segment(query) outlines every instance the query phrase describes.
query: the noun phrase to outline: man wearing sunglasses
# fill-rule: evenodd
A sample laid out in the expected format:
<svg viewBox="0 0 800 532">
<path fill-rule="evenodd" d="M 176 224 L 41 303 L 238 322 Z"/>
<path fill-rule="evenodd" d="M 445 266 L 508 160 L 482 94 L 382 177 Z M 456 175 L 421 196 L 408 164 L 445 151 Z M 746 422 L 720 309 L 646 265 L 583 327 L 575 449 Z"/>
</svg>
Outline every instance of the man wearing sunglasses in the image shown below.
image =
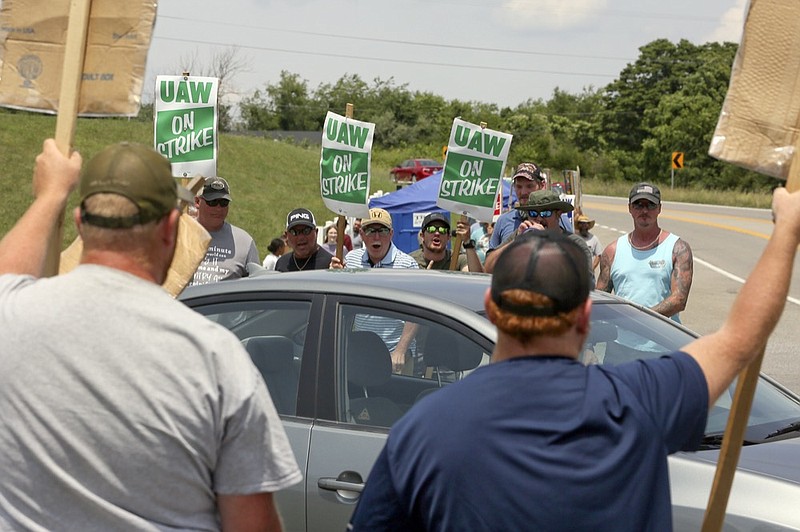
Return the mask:
<svg viewBox="0 0 800 532">
<path fill-rule="evenodd" d="M 344 259 L 344 264 L 336 257 L 332 257 L 329 268 L 336 269 L 344 268 L 399 268 L 419 269 L 416 260 L 396 247 L 392 241 L 393 234 L 392 219 L 388 211 L 378 208 L 371 208 L 368 218 L 362 218 L 361 234 L 364 247 L 348 252 Z M 376 332 L 385 343 L 391 354 L 394 372 L 402 371 L 409 356 L 413 357 L 415 346 L 414 339 L 417 328 L 416 324 L 397 319 L 378 316 L 356 315 L 354 329 Z"/>
<path fill-rule="evenodd" d="M 545 184 L 545 178 L 536 164 L 532 163 L 521 163 L 516 168 L 512 180 L 513 186 L 519 205 L 526 204 L 531 193 L 544 188 Z M 490 241 L 487 253 L 501 246 L 517 229 L 524 219 L 518 210 L 513 209 L 500 215 L 496 222 Z"/>
<path fill-rule="evenodd" d="M 248 276 L 247 265 L 252 262 L 261 265 L 258 251 L 251 235 L 244 230 L 227 222 L 226 221 L 231 200 L 229 183 L 221 177 L 211 177 L 206 179 L 201 194 L 195 197 L 195 206 L 197 210 L 197 221 L 208 231 L 212 238 L 203 261 L 197 269 L 189 285 L 199 285 Z"/>
<path fill-rule="evenodd" d="M 633 231 L 610 243 L 603 252 L 600 262 L 600 272 L 597 283 L 597 289 L 610 292 L 645 306 L 680 323 L 679 312 L 685 309 L 693 277 L 693 259 L 691 249 L 687 243 L 676 235 L 659 228 L 658 217 L 661 212 L 661 196 L 659 188 L 649 183 L 639 183 L 630 190 L 628 209 L 634 223 Z"/>
<path fill-rule="evenodd" d="M 434 212 L 429 214 L 424 218 L 420 232 L 421 247 L 410 254 L 417 262 L 420 268 L 429 269 L 450 270 L 452 252 L 448 247 L 451 238 L 449 217 L 440 212 Z M 457 265 L 457 269 L 463 271 L 472 271 L 469 267 L 468 254 L 472 253 L 480 268 L 480 260 L 475 249 L 474 241 L 464 241 L 465 254 L 459 254 Z"/>
<path fill-rule="evenodd" d="M 517 208 L 522 220 L 516 232 L 506 239 L 497 250 L 487 256 L 484 266 L 485 271 L 492 272 L 499 257 L 502 253 L 506 245 L 513 241 L 515 237 L 531 230 L 540 230 L 557 233 L 562 233 L 584 251 L 587 261 L 587 268 L 590 272 L 592 285 L 594 281 L 592 257 L 591 251 L 581 237 L 563 229 L 560 223 L 561 216 L 574 210 L 573 205 L 566 201 L 561 200 L 558 194 L 551 190 L 539 190 L 530 194 L 527 203 Z"/>
<path fill-rule="evenodd" d="M 287 215 L 286 236 L 288 244 L 292 251 L 281 256 L 276 263 L 276 271 L 283 272 L 302 271 L 328 268 L 331 261 L 332 255 L 325 249 L 321 247 L 317 241 L 318 230 L 313 213 L 307 209 L 299 208 L 293 210 Z"/>
</svg>

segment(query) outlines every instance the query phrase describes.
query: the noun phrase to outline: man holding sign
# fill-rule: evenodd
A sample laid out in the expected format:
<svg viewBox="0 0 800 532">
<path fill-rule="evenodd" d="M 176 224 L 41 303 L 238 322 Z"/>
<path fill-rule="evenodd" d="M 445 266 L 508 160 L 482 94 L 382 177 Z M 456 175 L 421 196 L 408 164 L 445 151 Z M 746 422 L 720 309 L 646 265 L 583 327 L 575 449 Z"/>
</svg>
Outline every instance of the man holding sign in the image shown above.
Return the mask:
<svg viewBox="0 0 800 532">
<path fill-rule="evenodd" d="M 549 231 L 528 232 L 513 241 L 499 258 L 485 299 L 486 315 L 497 328 L 497 340 L 491 363 L 418 403 L 393 427 L 362 493 L 348 530 L 622 530 L 672 530 L 672 519 L 667 454 L 697 449 L 703 436 L 709 407 L 763 348 L 784 307 L 800 235 L 800 194 L 777 188 L 773 198 L 774 231 L 761 258 L 741 290 L 722 328 L 687 345 L 683 350 L 662 357 L 610 366 L 584 365 L 577 360 L 589 332 L 591 310 L 590 275 L 583 249 L 564 235 Z"/>
<path fill-rule="evenodd" d="M 79 186 L 81 200 L 73 215 L 84 245 L 80 265 L 67 274 L 41 280 L 48 237 L 78 180 L 81 157 L 63 157 L 51 139 L 37 158 L 34 203 L 0 243 L 0 328 L 3 332 L 3 346 L 0 350 L 0 450 L 0 529 L 81 530 L 180 529 L 281 529 L 272 493 L 301 481 L 301 475 L 267 388 L 240 341 L 225 328 L 211 322 L 173 299 L 162 287 L 178 241 L 178 196 L 188 201 L 192 196 L 175 182 L 169 161 L 147 146 L 123 143 L 107 147 L 86 164 Z"/>
</svg>

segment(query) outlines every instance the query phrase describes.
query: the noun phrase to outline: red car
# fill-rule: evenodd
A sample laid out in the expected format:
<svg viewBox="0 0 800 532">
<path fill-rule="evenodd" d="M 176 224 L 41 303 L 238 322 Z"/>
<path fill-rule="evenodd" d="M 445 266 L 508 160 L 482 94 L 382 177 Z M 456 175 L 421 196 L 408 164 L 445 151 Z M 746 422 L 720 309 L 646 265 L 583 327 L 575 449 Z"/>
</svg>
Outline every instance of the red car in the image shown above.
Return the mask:
<svg viewBox="0 0 800 532">
<path fill-rule="evenodd" d="M 421 179 L 428 177 L 434 173 L 442 170 L 442 165 L 434 160 L 428 159 L 410 159 L 403 162 L 399 165 L 393 168 L 390 172 L 393 181 L 397 183 L 413 183 Z"/>
</svg>

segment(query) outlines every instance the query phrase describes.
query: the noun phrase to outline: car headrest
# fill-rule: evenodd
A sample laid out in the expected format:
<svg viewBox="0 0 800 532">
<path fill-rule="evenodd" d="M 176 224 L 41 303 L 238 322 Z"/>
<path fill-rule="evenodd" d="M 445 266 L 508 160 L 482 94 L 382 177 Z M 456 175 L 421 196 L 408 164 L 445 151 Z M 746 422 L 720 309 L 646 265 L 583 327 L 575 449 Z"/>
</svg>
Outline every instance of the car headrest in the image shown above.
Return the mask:
<svg viewBox="0 0 800 532">
<path fill-rule="evenodd" d="M 428 334 L 424 347 L 424 362 L 426 366 L 445 368 L 455 371 L 464 371 L 473 369 L 479 365 L 483 356 L 483 350 L 475 343 L 449 332 L 440 331 L 433 328 Z"/>
<path fill-rule="evenodd" d="M 287 369 L 293 364 L 294 352 L 292 341 L 285 337 L 281 336 L 259 336 L 249 338 L 243 341 L 245 347 L 257 368 L 263 373 L 275 373 Z"/>
<path fill-rule="evenodd" d="M 610 342 L 617 339 L 617 327 L 610 323 L 601 321 L 592 323 L 588 339 L 588 343 Z"/>
<path fill-rule="evenodd" d="M 361 387 L 382 385 L 391 378 L 392 368 L 391 356 L 385 343 L 376 333 L 369 331 L 356 331 L 349 334 L 346 352 L 347 360 L 347 377 L 349 382 Z"/>
</svg>

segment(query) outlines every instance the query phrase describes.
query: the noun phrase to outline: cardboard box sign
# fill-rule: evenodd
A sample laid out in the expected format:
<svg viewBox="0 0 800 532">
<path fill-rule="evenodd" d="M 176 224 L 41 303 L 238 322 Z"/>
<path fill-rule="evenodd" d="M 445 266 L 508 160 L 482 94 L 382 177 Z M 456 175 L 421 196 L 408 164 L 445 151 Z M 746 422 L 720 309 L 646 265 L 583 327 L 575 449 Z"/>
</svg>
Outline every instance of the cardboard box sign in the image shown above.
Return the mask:
<svg viewBox="0 0 800 532">
<path fill-rule="evenodd" d="M 145 67 L 156 14 L 156 3 L 152 0 L 92 0 L 80 100 L 78 112 L 80 116 L 135 116 L 139 110 L 145 73 Z M 58 110 L 64 48 L 68 23 L 70 0 L 3 0 L 0 10 L 0 106 L 55 114 Z"/>
<path fill-rule="evenodd" d="M 732 68 L 730 85 L 709 150 L 711 156 L 771 176 L 786 179 L 792 157 L 800 119 L 800 93 L 797 89 L 800 78 L 800 4 L 795 0 L 750 0 L 743 36 Z"/>
</svg>

